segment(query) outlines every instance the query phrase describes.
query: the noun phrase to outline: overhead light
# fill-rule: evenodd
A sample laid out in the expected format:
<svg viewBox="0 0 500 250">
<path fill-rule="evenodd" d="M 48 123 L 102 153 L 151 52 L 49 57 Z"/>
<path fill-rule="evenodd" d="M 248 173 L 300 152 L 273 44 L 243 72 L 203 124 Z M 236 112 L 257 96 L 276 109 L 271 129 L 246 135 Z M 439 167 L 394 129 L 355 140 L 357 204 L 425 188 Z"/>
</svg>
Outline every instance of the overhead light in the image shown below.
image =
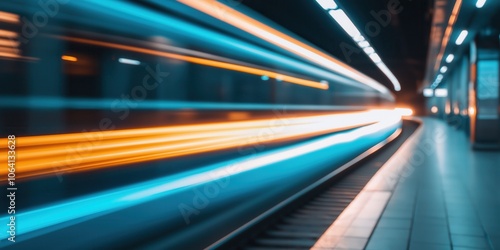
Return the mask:
<svg viewBox="0 0 500 250">
<path fill-rule="evenodd" d="M 440 70 L 441 73 L 446 73 L 448 71 L 448 67 L 446 66 L 442 66 Z"/>
<path fill-rule="evenodd" d="M 270 79 L 269 76 L 265 75 L 261 76 L 261 79 L 264 81 L 266 81 Z"/>
<path fill-rule="evenodd" d="M 486 1 L 487 0 L 477 0 L 476 5 L 477 8 L 481 8 L 485 5 Z"/>
<path fill-rule="evenodd" d="M 76 62 L 78 61 L 77 57 L 66 55 L 64 55 L 60 58 L 63 60 L 72 62 Z"/>
<path fill-rule="evenodd" d="M 438 74 L 436 78 L 439 79 L 441 79 L 442 80 L 444 76 L 442 74 Z"/>
<path fill-rule="evenodd" d="M 321 7 L 326 10 L 335 9 L 339 8 L 338 7 L 338 5 L 332 0 L 316 0 Z"/>
<path fill-rule="evenodd" d="M 446 58 L 446 62 L 449 63 L 451 63 L 454 59 L 454 55 L 453 54 L 449 54 Z"/>
<path fill-rule="evenodd" d="M 425 97 L 433 97 L 434 93 L 434 90 L 429 88 L 425 88 L 423 91 L 424 98 Z"/>
<path fill-rule="evenodd" d="M 371 54 L 369 56 L 372 60 L 374 63 L 380 63 L 381 61 L 381 59 L 379 55 L 375 53 Z"/>
<path fill-rule="evenodd" d="M 359 47 L 364 49 L 364 51 L 376 65 L 386 76 L 390 80 L 394 87 L 395 91 L 401 91 L 401 86 L 398 80 L 386 65 L 382 61 L 380 57 L 373 48 L 369 44 L 355 25 L 343 10 L 339 9 L 334 9 L 329 11 L 329 13 L 333 18 L 352 39 L 357 43 Z"/>
<path fill-rule="evenodd" d="M 370 45 L 368 41 L 361 41 L 363 42 L 359 42 L 358 45 L 362 48 L 369 47 Z"/>
<path fill-rule="evenodd" d="M 120 63 L 132 65 L 140 65 L 141 63 L 140 61 L 131 59 L 123 58 L 119 58 L 118 60 Z"/>
<path fill-rule="evenodd" d="M 361 42 L 365 41 L 365 38 L 361 35 L 357 36 L 352 39 L 359 44 Z"/>
<path fill-rule="evenodd" d="M 455 43 L 457 44 L 455 45 L 461 45 L 464 41 L 468 35 L 468 31 L 466 30 L 462 30 L 457 39 Z"/>
<path fill-rule="evenodd" d="M 378 63 L 376 63 L 376 66 L 386 75 L 393 85 L 395 91 L 399 91 L 401 90 L 401 86 L 398 80 L 385 64 L 381 61 Z M 376 55 L 375 53 L 374 55 Z M 378 55 L 377 56 L 378 58 Z"/>
<path fill-rule="evenodd" d="M 446 89 L 436 89 L 435 92 L 435 96 L 438 97 L 447 97 L 448 95 L 448 90 Z"/>
<path fill-rule="evenodd" d="M 335 20 L 351 38 L 356 39 L 361 36 L 360 32 L 354 24 L 349 18 L 343 10 L 339 9 L 335 10 L 331 10 L 329 13 Z"/>
<path fill-rule="evenodd" d="M 369 55 L 375 53 L 375 50 L 371 47 L 366 47 L 365 49 L 364 47 L 364 52 Z"/>
</svg>

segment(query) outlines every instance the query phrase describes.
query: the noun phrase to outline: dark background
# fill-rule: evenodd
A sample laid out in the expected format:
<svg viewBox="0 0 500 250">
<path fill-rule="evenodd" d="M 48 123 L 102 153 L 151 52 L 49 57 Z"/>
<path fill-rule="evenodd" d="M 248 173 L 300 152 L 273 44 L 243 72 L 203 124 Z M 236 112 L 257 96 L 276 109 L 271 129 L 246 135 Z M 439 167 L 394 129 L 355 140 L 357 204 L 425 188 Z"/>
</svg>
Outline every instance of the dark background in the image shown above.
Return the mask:
<svg viewBox="0 0 500 250">
<path fill-rule="evenodd" d="M 365 30 L 367 24 L 378 20 L 371 14 L 389 10 L 388 4 L 395 0 L 345 0 L 343 1 L 336 1 L 363 33 L 381 57 L 383 61 L 399 80 L 402 86 L 402 91 L 395 93 L 399 105 L 407 105 L 419 110 L 423 101 L 422 95 L 417 93 L 417 87 L 424 77 L 432 14 L 433 0 L 399 0 L 402 10 L 399 14 L 391 15 L 390 20 L 386 26 L 380 25 L 379 35 L 369 36 Z M 243 4 L 289 30 L 313 44 L 360 71 L 380 82 L 393 91 L 393 86 L 385 76 L 362 51 L 358 53 L 353 53 L 350 57 L 346 57 L 341 47 L 342 42 L 357 49 L 358 47 L 354 42 L 330 16 L 313 0 L 243 0 Z"/>
</svg>

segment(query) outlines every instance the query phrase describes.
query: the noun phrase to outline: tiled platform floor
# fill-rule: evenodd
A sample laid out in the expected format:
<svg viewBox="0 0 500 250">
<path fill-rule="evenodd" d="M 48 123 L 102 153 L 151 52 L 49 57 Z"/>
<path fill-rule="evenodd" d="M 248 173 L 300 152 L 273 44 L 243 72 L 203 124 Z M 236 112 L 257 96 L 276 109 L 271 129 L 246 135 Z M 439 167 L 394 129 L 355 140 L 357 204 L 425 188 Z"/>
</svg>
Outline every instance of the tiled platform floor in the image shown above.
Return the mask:
<svg viewBox="0 0 500 250">
<path fill-rule="evenodd" d="M 500 151 L 473 151 L 464 132 L 456 130 L 442 121 L 424 117 L 422 127 L 390 158 L 314 245 L 313 250 L 347 249 L 366 250 L 447 249 L 500 249 Z"/>
<path fill-rule="evenodd" d="M 500 151 L 472 151 L 467 137 L 463 131 L 459 131 L 442 121 L 424 117 L 424 126 L 422 132 L 411 149 L 411 154 L 403 153 L 407 156 L 395 156 L 401 158 L 402 168 L 399 175 L 391 177 L 398 182 L 392 190 L 392 194 L 365 247 L 367 250 L 408 249 L 500 249 Z"/>
</svg>

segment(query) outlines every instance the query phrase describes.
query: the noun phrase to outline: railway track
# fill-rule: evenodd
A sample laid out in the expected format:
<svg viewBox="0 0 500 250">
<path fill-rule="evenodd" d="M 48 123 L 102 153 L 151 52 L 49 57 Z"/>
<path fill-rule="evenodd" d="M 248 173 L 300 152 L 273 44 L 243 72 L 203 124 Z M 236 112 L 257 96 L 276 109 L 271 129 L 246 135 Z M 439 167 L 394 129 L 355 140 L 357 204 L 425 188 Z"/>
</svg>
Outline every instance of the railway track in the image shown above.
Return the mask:
<svg viewBox="0 0 500 250">
<path fill-rule="evenodd" d="M 216 249 L 234 249 L 257 250 L 282 249 L 310 249 L 325 231 L 351 202 L 364 187 L 372 177 L 418 127 L 419 123 L 412 121 L 404 121 L 402 132 L 399 136 L 385 145 L 381 148 L 320 185 L 312 190 L 264 216 L 250 223 L 238 232 L 225 238 L 214 244 L 209 248 Z"/>
</svg>

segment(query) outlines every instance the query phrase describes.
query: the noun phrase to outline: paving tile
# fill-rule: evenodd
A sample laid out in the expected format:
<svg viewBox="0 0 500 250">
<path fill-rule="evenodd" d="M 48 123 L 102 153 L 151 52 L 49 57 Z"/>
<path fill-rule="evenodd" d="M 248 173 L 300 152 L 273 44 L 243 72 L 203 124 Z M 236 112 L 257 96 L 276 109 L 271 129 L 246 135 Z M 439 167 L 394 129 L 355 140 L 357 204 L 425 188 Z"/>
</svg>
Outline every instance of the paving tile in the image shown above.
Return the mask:
<svg viewBox="0 0 500 250">
<path fill-rule="evenodd" d="M 351 249 L 360 250 L 364 249 L 365 246 L 368 240 L 367 238 L 349 237 L 342 237 L 339 241 L 335 247 L 335 248 L 346 249 Z"/>
<path fill-rule="evenodd" d="M 424 163 L 413 167 L 412 174 L 400 179 L 366 246 L 367 250 L 382 250 L 402 249 L 416 250 L 423 249 L 427 250 L 500 249 L 500 198 L 500 184 L 496 180 L 500 179 L 497 163 L 500 159 L 500 154 L 470 150 L 467 137 L 461 132 L 452 129 L 441 122 L 431 121 L 430 125 L 425 127 L 423 136 L 431 139 L 437 143 L 430 144 Z M 437 130 L 445 132 L 447 136 L 439 142 L 434 140 Z"/>
<path fill-rule="evenodd" d="M 445 244 L 450 244 L 449 233 L 447 228 L 445 227 L 421 227 L 423 228 L 416 229 L 414 228 L 411 234 L 411 241 L 414 242 L 424 243 Z"/>
<path fill-rule="evenodd" d="M 376 228 L 372 235 L 372 239 L 397 239 L 395 240 L 403 239 L 407 241 L 410 233 L 410 229 L 405 229 L 385 228 Z"/>
<path fill-rule="evenodd" d="M 473 227 L 465 226 L 450 226 L 450 232 L 451 234 L 460 235 L 477 236 L 484 237 L 485 235 L 485 233 L 482 227 L 476 227 L 478 226 Z"/>
<path fill-rule="evenodd" d="M 351 224 L 350 226 L 353 227 L 369 227 L 374 228 L 377 223 L 377 219 L 355 219 Z"/>
<path fill-rule="evenodd" d="M 396 239 L 374 239 L 372 238 L 368 243 L 366 250 L 385 250 L 389 249 L 394 250 L 405 250 L 407 249 L 408 241 L 404 239 L 394 240 Z"/>
<path fill-rule="evenodd" d="M 413 213 L 411 211 L 399 209 L 398 210 L 392 209 L 394 210 L 386 210 L 383 212 L 383 216 L 385 217 L 394 218 L 411 219 L 413 217 Z"/>
<path fill-rule="evenodd" d="M 453 250 L 491 250 L 488 248 L 478 248 L 462 247 L 453 247 Z"/>
<path fill-rule="evenodd" d="M 390 218 L 383 217 L 378 223 L 377 226 L 379 228 L 386 228 L 405 229 L 410 229 L 412 221 L 410 219 Z"/>
<path fill-rule="evenodd" d="M 489 235 L 489 238 L 492 245 L 493 249 L 500 249 L 500 234 L 498 235 Z"/>
<path fill-rule="evenodd" d="M 460 247 L 482 248 L 489 248 L 489 244 L 486 238 L 484 237 L 469 236 L 459 235 L 451 235 L 452 243 L 453 246 Z"/>
<path fill-rule="evenodd" d="M 344 236 L 352 237 L 356 237 L 369 238 L 373 230 L 373 228 L 371 227 L 350 227 L 345 231 Z"/>
<path fill-rule="evenodd" d="M 411 242 L 409 249 L 412 250 L 451 250 L 451 246 L 449 245 L 438 244 L 426 243 L 417 243 L 413 242 L 412 244 Z"/>
</svg>

